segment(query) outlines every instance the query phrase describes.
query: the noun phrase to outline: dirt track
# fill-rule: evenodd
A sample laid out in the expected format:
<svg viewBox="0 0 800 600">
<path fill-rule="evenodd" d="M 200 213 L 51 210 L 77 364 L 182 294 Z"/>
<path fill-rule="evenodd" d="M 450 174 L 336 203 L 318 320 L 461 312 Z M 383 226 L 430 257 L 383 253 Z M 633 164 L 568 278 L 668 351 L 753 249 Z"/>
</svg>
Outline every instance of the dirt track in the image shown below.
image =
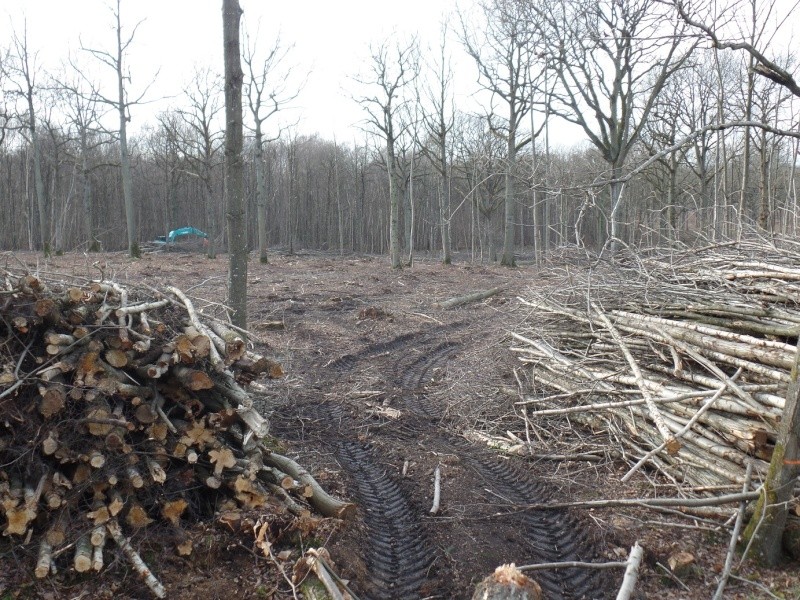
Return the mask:
<svg viewBox="0 0 800 600">
<path fill-rule="evenodd" d="M 529 271 L 458 267 L 450 269 L 428 263 L 400 273 L 370 271 L 373 284 L 366 295 L 359 283 L 321 278 L 303 294 L 285 298 L 286 339 L 313 341 L 305 352 L 293 352 L 291 372 L 296 379 L 285 400 L 272 414 L 275 433 L 325 469 L 341 469 L 346 479 L 345 493 L 359 503 L 359 528 L 332 545 L 333 557 L 366 598 L 467 597 L 475 583 L 499 564 L 595 560 L 598 553 L 589 526 L 566 512 L 516 510 L 521 505 L 545 501 L 559 494 L 522 461 L 505 458 L 468 442 L 458 435 L 465 427 L 483 429 L 510 417 L 513 399 L 500 391 L 510 387 L 513 362 L 507 350 L 509 329 L 523 316 L 512 300 L 528 283 Z M 604 598 L 616 590 L 616 582 L 597 571 L 572 570 L 541 572 L 537 577 L 550 598 Z M 504 287 L 502 295 L 461 309 L 441 311 L 433 303 L 479 288 Z M 438 464 L 443 472 L 443 511 L 430 515 L 433 472 Z"/>
</svg>

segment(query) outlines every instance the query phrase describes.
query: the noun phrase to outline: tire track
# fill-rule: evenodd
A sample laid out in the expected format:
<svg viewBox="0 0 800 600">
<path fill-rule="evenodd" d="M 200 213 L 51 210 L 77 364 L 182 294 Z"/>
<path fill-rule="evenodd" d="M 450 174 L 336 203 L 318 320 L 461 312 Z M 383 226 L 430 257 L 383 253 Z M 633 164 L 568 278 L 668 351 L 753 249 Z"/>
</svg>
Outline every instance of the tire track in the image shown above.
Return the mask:
<svg viewBox="0 0 800 600">
<path fill-rule="evenodd" d="M 429 577 L 429 572 L 434 557 L 412 508 L 398 485 L 375 460 L 373 449 L 368 445 L 345 441 L 337 444 L 336 455 L 341 464 L 353 477 L 369 539 L 369 554 L 364 557 L 372 577 L 372 598 L 383 600 L 412 600 L 421 597 L 421 589 Z"/>
<path fill-rule="evenodd" d="M 569 512 L 561 510 L 524 510 L 503 518 L 517 522 L 526 540 L 527 561 L 532 563 L 582 561 L 590 562 L 597 558 L 594 546 L 587 537 L 585 528 Z M 452 439 L 449 445 L 457 450 L 462 461 L 479 475 L 494 494 L 515 505 L 522 505 L 546 502 L 552 498 L 552 492 L 544 485 L 531 479 L 528 475 L 505 460 L 501 461 L 495 456 L 478 451 L 464 440 Z M 594 569 L 569 568 L 556 570 L 545 570 L 537 572 L 536 577 L 549 600 L 573 600 L 606 598 L 605 590 L 616 589 L 607 579 L 604 572 Z"/>
<path fill-rule="evenodd" d="M 376 600 L 413 600 L 429 595 L 432 581 L 431 566 L 442 553 L 429 542 L 439 534 L 426 535 L 425 527 L 432 525 L 420 516 L 422 509 L 415 508 L 396 479 L 388 473 L 374 446 L 354 439 L 359 416 L 336 402 L 310 402 L 294 408 L 296 417 L 303 420 L 305 431 L 329 449 L 351 480 L 351 489 L 366 531 L 360 553 L 369 573 L 369 580 L 362 583 L 364 597 Z M 314 369 L 318 386 L 335 385 L 345 373 L 356 371 L 361 361 L 378 359 L 387 364 L 386 384 L 395 389 L 398 398 L 411 419 L 403 419 L 380 435 L 391 445 L 386 435 L 392 429 L 408 438 L 426 434 L 427 443 L 444 453 L 457 454 L 470 474 L 466 479 L 478 495 L 487 487 L 491 494 L 490 504 L 496 504 L 499 497 L 509 504 L 519 506 L 547 501 L 553 495 L 546 485 L 535 480 L 524 470 L 447 432 L 440 422 L 442 415 L 442 404 L 426 388 L 433 379 L 433 373 L 455 357 L 463 346 L 456 341 L 439 341 L 468 324 L 464 321 L 425 330 L 402 334 L 386 341 L 372 344 L 355 353 L 342 355 L 335 360 Z M 532 563 L 592 560 L 597 555 L 584 527 L 568 511 L 519 511 L 501 517 L 506 527 L 521 532 L 520 548 L 513 550 L 518 560 Z M 605 599 L 610 579 L 601 571 L 571 568 L 538 572 L 536 577 L 548 597 L 556 600 Z M 448 580 L 446 561 L 442 561 L 437 580 Z M 397 428 L 412 428 L 407 432 Z M 496 518 L 487 514 L 483 518 Z"/>
<path fill-rule="evenodd" d="M 424 330 L 402 334 L 387 341 L 370 344 L 356 353 L 343 355 L 325 365 L 336 372 L 351 371 L 359 361 L 397 350 L 407 346 L 412 342 L 423 344 L 433 339 L 437 339 L 450 332 L 456 331 L 467 325 L 467 321 L 457 321 L 452 323 L 438 326 Z"/>
<path fill-rule="evenodd" d="M 351 479 L 358 510 L 366 529 L 366 537 L 361 558 L 368 568 L 370 580 L 365 586 L 364 597 L 373 600 L 414 600 L 422 597 L 422 587 L 429 588 L 430 571 L 435 555 L 425 535 L 423 525 L 417 517 L 418 512 L 407 499 L 396 479 L 389 475 L 386 468 L 376 456 L 376 451 L 371 445 L 350 439 L 340 425 L 351 421 L 340 404 L 325 402 L 301 407 L 296 416 L 307 422 L 306 426 L 322 445 L 329 447 L 338 462 Z"/>
<path fill-rule="evenodd" d="M 395 371 L 400 373 L 395 379 L 395 385 L 401 390 L 403 403 L 410 411 L 427 417 L 440 418 L 440 406 L 426 392 L 425 387 L 432 379 L 430 375 L 433 370 L 441 367 L 457 353 L 460 347 L 456 342 L 448 341 L 440 344 L 420 356 L 405 366 L 395 366 Z"/>
<path fill-rule="evenodd" d="M 566 511 L 523 511 L 513 516 L 525 533 L 527 560 L 535 563 L 577 561 L 591 561 L 596 555 L 595 549 L 586 536 L 585 529 Z M 457 452 L 462 461 L 480 477 L 493 492 L 515 505 L 522 505 L 546 502 L 553 496 L 548 488 L 505 460 L 500 461 L 495 454 L 481 451 L 463 439 L 448 437 L 443 439 L 442 452 Z M 425 386 L 430 380 L 431 371 L 442 366 L 458 352 L 460 345 L 454 342 L 443 342 L 406 365 L 402 359 L 395 366 L 395 383 L 404 393 L 404 402 L 409 410 L 426 417 L 439 417 L 438 405 L 425 392 Z M 536 577 L 550 600 L 573 600 L 602 598 L 608 585 L 603 573 L 597 570 L 572 568 L 568 569 L 539 571 Z"/>
</svg>

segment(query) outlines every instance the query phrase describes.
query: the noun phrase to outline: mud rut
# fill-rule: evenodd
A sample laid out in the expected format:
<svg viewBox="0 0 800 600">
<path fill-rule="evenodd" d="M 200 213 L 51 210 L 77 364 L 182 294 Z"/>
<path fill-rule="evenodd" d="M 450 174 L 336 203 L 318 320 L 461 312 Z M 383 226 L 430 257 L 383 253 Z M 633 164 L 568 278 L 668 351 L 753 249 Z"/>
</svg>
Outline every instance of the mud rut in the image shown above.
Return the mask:
<svg viewBox="0 0 800 600">
<path fill-rule="evenodd" d="M 526 471 L 526 465 L 473 445 L 452 433 L 442 400 L 435 392 L 437 384 L 446 384 L 448 367 L 476 342 L 475 321 L 463 320 L 420 329 L 364 346 L 360 351 L 307 360 L 295 365 L 305 378 L 310 392 L 295 398 L 272 414 L 275 435 L 294 443 L 299 450 L 330 456 L 345 474 L 348 497 L 359 504 L 357 539 L 338 558 L 338 565 L 356 559 L 364 568 L 346 574 L 360 598 L 376 600 L 407 600 L 427 598 L 470 598 L 473 586 L 502 562 L 530 563 L 598 560 L 598 553 L 588 534 L 589 525 L 565 511 L 516 511 L 514 506 L 545 502 L 555 497 L 549 488 Z M 435 517 L 429 514 L 432 480 L 428 473 L 404 478 L 399 471 L 411 447 L 422 453 L 454 457 L 461 496 L 471 495 L 471 501 Z M 604 571 L 580 569 L 538 571 L 534 575 L 548 599 L 613 598 L 618 583 Z M 402 418 L 377 421 L 355 403 L 320 399 L 325 393 L 365 373 L 382 378 L 388 405 L 402 411 Z M 312 311 L 302 317 L 337 318 L 331 310 Z M 447 503 L 447 490 L 443 486 L 443 503 Z M 331 550 L 337 560 L 336 542 Z"/>
</svg>

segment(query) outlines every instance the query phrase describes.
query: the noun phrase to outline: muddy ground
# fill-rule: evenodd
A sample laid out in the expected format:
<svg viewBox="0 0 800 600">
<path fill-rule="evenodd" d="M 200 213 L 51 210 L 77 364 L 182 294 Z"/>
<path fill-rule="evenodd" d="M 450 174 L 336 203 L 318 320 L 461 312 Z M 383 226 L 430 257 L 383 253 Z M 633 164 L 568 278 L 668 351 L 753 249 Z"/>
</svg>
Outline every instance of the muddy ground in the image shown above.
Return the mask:
<svg viewBox="0 0 800 600">
<path fill-rule="evenodd" d="M 342 577 L 364 599 L 469 598 L 476 583 L 501 563 L 624 560 L 636 539 L 647 551 L 639 588 L 639 598 L 711 598 L 728 546 L 728 529 L 678 516 L 637 510 L 524 510 L 525 504 L 670 493 L 665 483 L 645 474 L 624 490 L 617 481 L 626 468 L 604 436 L 574 429 L 565 418 L 536 423 L 546 435 L 532 438 L 538 454 L 564 453 L 564 448 L 594 451 L 592 462 L 509 456 L 465 439 L 464 431 L 526 435 L 513 405 L 525 376 L 509 351 L 510 335 L 530 315 L 516 300 L 530 286 L 564 285 L 546 271 L 524 266 L 512 269 L 461 262 L 449 267 L 422 258 L 403 271 L 392 271 L 383 257 L 272 254 L 270 265 L 249 263 L 249 326 L 261 340 L 255 349 L 280 361 L 288 374 L 256 398 L 282 448 L 309 469 L 329 491 L 358 503 L 356 518 L 346 523 L 325 523 L 306 536 L 288 535 L 276 543 L 288 560 L 269 560 L 252 548 L 252 538 L 211 522 L 190 526 L 198 550 L 189 558 L 176 557 L 155 533 L 138 541 L 173 598 L 292 598 L 293 590 L 278 570 L 279 563 L 289 576 L 292 562 L 304 548 L 325 545 Z M 4 264 L 75 276 L 178 286 L 196 299 L 198 307 L 212 311 L 225 294 L 227 259 L 209 260 L 197 254 L 150 254 L 134 262 L 121 254 L 60 256 L 46 262 L 32 254 L 3 255 Z M 22 547 L 6 553 L 0 571 L 0 598 L 144 598 L 149 595 L 120 562 L 112 564 L 106 577 L 81 577 L 67 570 L 45 581 L 27 581 L 19 573 L 32 571 L 33 551 Z M 614 598 L 621 579 L 621 571 L 571 568 L 533 573 L 550 599 Z M 793 568 L 755 571 L 747 566 L 739 574 L 756 583 L 733 580 L 725 598 L 799 598 L 800 586 Z M 486 300 L 444 312 L 435 302 L 495 286 L 504 291 Z M 679 551 L 692 553 L 696 563 L 677 582 L 665 575 L 663 567 Z M 434 471 L 441 472 L 441 509 L 431 515 Z M 286 327 L 267 331 L 265 324 L 280 319 Z"/>
</svg>

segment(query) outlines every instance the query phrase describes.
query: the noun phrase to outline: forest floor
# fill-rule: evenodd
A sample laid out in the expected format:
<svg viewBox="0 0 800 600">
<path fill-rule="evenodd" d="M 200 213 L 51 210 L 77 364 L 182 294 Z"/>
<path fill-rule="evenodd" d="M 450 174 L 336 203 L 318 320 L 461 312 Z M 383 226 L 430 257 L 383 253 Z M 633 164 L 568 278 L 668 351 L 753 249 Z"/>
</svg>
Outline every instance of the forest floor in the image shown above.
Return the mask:
<svg viewBox="0 0 800 600">
<path fill-rule="evenodd" d="M 730 528 L 640 508 L 526 511 L 527 504 L 670 494 L 667 483 L 645 474 L 624 487 L 618 480 L 627 467 L 610 448 L 595 462 L 504 455 L 466 437 L 464 432 L 525 436 L 523 422 L 515 412 L 519 365 L 510 350 L 510 335 L 529 315 L 516 298 L 533 286 L 540 290 L 554 283 L 530 265 L 513 269 L 459 262 L 449 267 L 421 258 L 412 267 L 393 272 L 383 257 L 274 253 L 268 266 L 250 261 L 248 281 L 249 327 L 261 340 L 255 349 L 282 363 L 286 377 L 267 383 L 268 391 L 256 398 L 283 450 L 307 468 L 329 492 L 358 503 L 354 520 L 315 527 L 313 536 L 287 538 L 275 547 L 296 559 L 305 548 L 325 545 L 339 574 L 362 599 L 469 598 L 476 583 L 503 563 L 526 564 L 555 561 L 624 561 L 636 540 L 646 549 L 640 576 L 638 598 L 687 599 L 712 597 L 727 549 Z M 172 598 L 292 598 L 294 593 L 275 565 L 284 564 L 290 576 L 291 561 L 270 560 L 254 550 L 250 539 L 217 523 L 199 523 L 189 532 L 197 542 L 191 557 L 176 557 L 170 548 L 148 547 L 147 556 Z M 225 297 L 227 261 L 185 253 L 152 253 L 132 262 L 122 254 L 60 256 L 46 262 L 31 253 L 5 255 L 6 264 L 79 277 L 111 279 L 154 286 L 175 285 L 195 299 L 198 307 L 210 309 Z M 20 552 L 4 559 L 0 568 L 0 598 L 146 598 L 147 593 L 131 573 L 113 582 L 107 578 L 80 576 L 65 570 L 54 578 L 20 584 L 19 569 L 32 573 L 33 553 Z M 532 572 L 549 598 L 614 598 L 621 579 L 621 570 L 564 569 Z M 800 598 L 800 578 L 796 564 L 772 571 L 744 565 L 727 587 L 725 599 Z M 573 428 L 565 417 L 537 424 L 550 435 L 535 441 L 537 455 L 554 454 L 565 446 L 602 449 L 608 438 Z M 489 299 L 450 310 L 438 309 L 436 302 L 496 286 L 503 290 Z M 665 575 L 666 564 L 679 552 L 691 553 L 695 563 L 678 579 Z M 437 466 L 441 475 L 441 508 L 435 515 L 430 512 Z M 284 329 L 266 330 L 267 322 L 283 321 Z M 111 572 L 124 573 L 124 565 L 111 565 Z"/>
</svg>

